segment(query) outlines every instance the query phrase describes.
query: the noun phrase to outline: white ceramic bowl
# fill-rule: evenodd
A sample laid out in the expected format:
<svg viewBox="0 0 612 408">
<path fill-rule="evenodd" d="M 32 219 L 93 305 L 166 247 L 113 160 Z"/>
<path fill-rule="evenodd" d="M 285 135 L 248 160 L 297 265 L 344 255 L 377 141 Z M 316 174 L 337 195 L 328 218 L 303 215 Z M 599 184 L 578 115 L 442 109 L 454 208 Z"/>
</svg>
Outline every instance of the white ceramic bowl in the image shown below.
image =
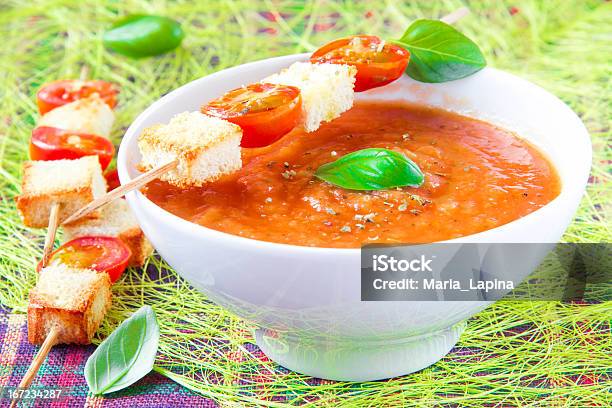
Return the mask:
<svg viewBox="0 0 612 408">
<path fill-rule="evenodd" d="M 218 304 L 257 324 L 256 342 L 269 357 L 289 369 L 321 378 L 357 381 L 381 379 L 413 372 L 435 363 L 454 346 L 465 326 L 465 320 L 487 306 L 491 302 L 360 302 L 360 251 L 356 249 L 335 249 L 302 247 L 251 240 L 205 228 L 179 218 L 155 205 L 139 192 L 131 192 L 126 197 L 144 232 L 164 259 L 184 278 Z M 590 138 L 579 118 L 560 100 L 537 86 L 507 73 L 489 67 L 468 78 L 443 84 L 418 83 L 405 76 L 391 85 L 358 94 L 358 99 L 404 100 L 436 106 L 470 116 L 481 118 L 515 131 L 541 148 L 555 165 L 562 180 L 562 191 L 556 199 L 533 213 L 503 226 L 457 240 L 465 242 L 557 242 L 571 221 L 586 186 L 591 162 Z M 137 137 L 145 126 L 167 122 L 174 114 L 187 110 L 198 110 L 201 104 L 239 86 L 256 81 L 308 56 L 301 54 L 268 59 L 231 68 L 188 83 L 158 100 L 140 115 L 128 129 L 119 150 L 118 165 L 120 180 L 125 183 L 138 174 L 136 166 L 140 158 L 137 146 Z"/>
</svg>

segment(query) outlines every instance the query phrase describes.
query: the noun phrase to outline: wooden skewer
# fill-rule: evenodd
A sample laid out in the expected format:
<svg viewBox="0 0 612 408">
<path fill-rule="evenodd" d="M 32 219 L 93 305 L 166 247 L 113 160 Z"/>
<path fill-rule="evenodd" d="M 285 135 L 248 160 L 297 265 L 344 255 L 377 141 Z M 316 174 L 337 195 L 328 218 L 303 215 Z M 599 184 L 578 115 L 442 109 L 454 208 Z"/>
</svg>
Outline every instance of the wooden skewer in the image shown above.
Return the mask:
<svg viewBox="0 0 612 408">
<path fill-rule="evenodd" d="M 48 263 L 50 254 L 53 250 L 56 232 L 59 224 L 59 214 L 60 204 L 56 202 L 51 205 L 50 214 L 47 232 L 44 245 L 42 260 L 42 267 L 46 267 Z"/>
<path fill-rule="evenodd" d="M 62 224 L 67 224 L 73 222 L 112 201 L 123 196 L 129 192 L 139 189 L 153 180 L 174 169 L 178 164 L 178 160 L 174 160 L 154 168 L 140 175 L 129 182 L 111 191 L 89 203 L 89 204 L 69 216 Z"/>
<path fill-rule="evenodd" d="M 88 76 L 89 72 L 89 68 L 87 65 L 83 65 L 81 68 L 79 78 L 82 81 L 86 80 Z"/>
<path fill-rule="evenodd" d="M 470 13 L 469 9 L 466 7 L 462 7 L 440 18 L 440 22 L 441 21 L 448 24 L 453 24 Z"/>
<path fill-rule="evenodd" d="M 18 386 L 18 389 L 26 389 L 30 386 L 40 367 L 45 360 L 50 350 L 56 343 L 60 333 L 58 328 L 53 327 L 48 334 L 45 340 Z M 15 407 L 18 402 L 18 398 L 14 398 L 11 403 L 10 408 Z"/>
</svg>

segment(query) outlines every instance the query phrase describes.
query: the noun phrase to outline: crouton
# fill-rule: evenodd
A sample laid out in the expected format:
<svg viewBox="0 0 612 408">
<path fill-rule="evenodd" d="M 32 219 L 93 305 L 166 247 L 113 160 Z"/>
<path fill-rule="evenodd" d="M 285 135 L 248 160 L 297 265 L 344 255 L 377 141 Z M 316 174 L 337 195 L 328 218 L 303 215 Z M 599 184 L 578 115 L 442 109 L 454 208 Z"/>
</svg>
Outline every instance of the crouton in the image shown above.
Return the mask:
<svg viewBox="0 0 612 408">
<path fill-rule="evenodd" d="M 109 138 L 114 120 L 114 113 L 103 100 L 96 95 L 92 96 L 74 101 L 56 108 L 43 115 L 38 122 L 38 126 L 48 126 L 72 131 L 80 133 L 92 134 Z"/>
<path fill-rule="evenodd" d="M 37 284 L 30 292 L 28 311 L 28 340 L 33 344 L 42 344 L 53 327 L 59 330 L 58 343 L 89 344 L 111 304 L 111 284 L 108 274 L 86 269 L 71 268 L 64 265 L 46 267 L 40 271 Z"/>
<path fill-rule="evenodd" d="M 86 220 L 80 219 L 74 222 L 64 226 L 64 239 L 67 241 L 82 236 L 90 235 L 97 236 L 114 236 L 119 238 L 130 248 L 132 255 L 129 261 L 129 266 L 143 266 L 144 262 L 152 252 L 153 248 L 140 228 L 138 223 L 125 200 L 117 199 L 102 207 L 100 211 L 99 218 Z"/>
<path fill-rule="evenodd" d="M 106 182 L 97 156 L 88 156 L 73 160 L 37 161 L 25 162 L 23 168 L 22 193 L 16 199 L 18 209 L 25 225 L 31 227 L 42 228 L 47 226 L 50 214 L 50 210 L 53 203 L 59 203 L 59 220 L 61 221 L 96 198 L 103 195 L 106 191 Z M 98 213 L 94 212 L 88 215 L 91 218 L 96 218 Z"/>
<path fill-rule="evenodd" d="M 295 86 L 299 88 L 301 92 L 303 113 L 302 125 L 307 132 L 312 132 L 319 128 L 322 122 L 327 122 L 333 120 L 352 107 L 354 98 L 354 87 L 356 72 L 356 68 L 352 66 L 325 63 L 319 64 L 314 64 L 306 62 L 296 62 L 286 69 L 277 74 L 272 75 L 262 80 L 262 82 Z"/>
<path fill-rule="evenodd" d="M 138 144 L 142 157 L 140 165 L 141 170 L 146 171 L 163 164 L 178 159 L 178 166 L 160 177 L 164 181 L 177 186 L 182 187 L 193 185 L 198 186 L 240 169 L 242 164 L 240 145 L 242 134 L 240 127 L 224 120 L 206 115 L 199 112 L 183 112 L 173 117 L 168 124 L 151 126 L 145 129 L 139 137 Z"/>
</svg>

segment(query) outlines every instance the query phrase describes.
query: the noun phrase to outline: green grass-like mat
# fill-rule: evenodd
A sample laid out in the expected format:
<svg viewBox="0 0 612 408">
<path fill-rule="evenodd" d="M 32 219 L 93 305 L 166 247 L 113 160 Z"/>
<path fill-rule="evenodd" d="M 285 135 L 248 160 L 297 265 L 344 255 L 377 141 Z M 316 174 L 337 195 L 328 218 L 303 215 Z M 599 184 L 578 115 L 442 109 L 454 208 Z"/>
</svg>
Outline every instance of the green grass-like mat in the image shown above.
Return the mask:
<svg viewBox="0 0 612 408">
<path fill-rule="evenodd" d="M 418 17 L 437 18 L 465 4 L 459 0 L 421 1 L 250 1 L 246 0 L 206 1 L 89 1 L 1 0 L 0 5 L 0 251 L 0 304 L 23 313 L 28 291 L 35 281 L 34 265 L 40 256 L 44 232 L 21 227 L 12 199 L 19 190 L 20 166 L 27 157 L 28 140 L 37 115 L 33 94 L 41 83 L 64 77 L 76 77 L 84 64 L 90 67 L 90 76 L 117 82 L 122 88 L 115 133 L 117 140 L 136 115 L 163 94 L 195 78 L 251 60 L 303 51 L 343 34 L 366 32 L 391 37 L 399 36 L 411 20 Z M 551 302 L 500 302 L 472 318 L 456 349 L 434 366 L 411 375 L 385 381 L 356 384 L 317 380 L 289 372 L 266 359 L 253 345 L 248 324 L 208 301 L 172 273 L 160 279 L 147 277 L 133 269 L 114 287 L 115 303 L 99 335 L 105 337 L 119 321 L 144 302 L 156 308 L 163 333 L 156 370 L 195 391 L 227 405 L 270 405 L 310 403 L 326 406 L 435 406 L 611 406 L 610 303 L 566 304 Z M 564 240 L 576 242 L 610 242 L 611 162 L 610 146 L 612 53 L 610 55 L 612 4 L 604 1 L 527 0 L 523 1 L 465 1 L 473 13 L 458 23 L 459 28 L 478 42 L 492 66 L 511 71 L 555 93 L 580 114 L 592 136 L 594 151 L 592 178 L 585 198 Z M 187 33 L 182 49 L 158 58 L 134 61 L 105 51 L 100 40 L 104 29 L 119 16 L 136 12 L 160 13 L 181 20 Z M 163 262 L 153 258 L 148 266 L 153 270 L 163 268 Z"/>
</svg>

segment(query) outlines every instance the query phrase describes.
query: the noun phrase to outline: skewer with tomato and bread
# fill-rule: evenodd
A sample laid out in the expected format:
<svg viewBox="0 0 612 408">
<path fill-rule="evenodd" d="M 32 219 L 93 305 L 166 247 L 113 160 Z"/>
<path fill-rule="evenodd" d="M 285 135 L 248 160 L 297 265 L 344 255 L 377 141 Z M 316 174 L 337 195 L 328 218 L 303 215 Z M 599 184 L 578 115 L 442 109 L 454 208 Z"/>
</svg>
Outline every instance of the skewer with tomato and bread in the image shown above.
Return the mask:
<svg viewBox="0 0 612 408">
<path fill-rule="evenodd" d="M 118 93 L 115 86 L 109 82 L 79 79 L 57 81 L 44 85 L 37 94 L 37 103 L 41 117 L 32 133 L 29 149 L 31 160 L 23 164 L 22 192 L 16 199 L 18 211 L 24 224 L 29 227 L 38 228 L 48 227 L 43 257 L 37 267 L 38 277 L 37 284 L 30 292 L 28 310 L 28 338 L 31 343 L 43 346 L 19 386 L 26 389 L 35 375 L 46 354 L 53 345 L 61 343 L 89 344 L 111 304 L 111 284 L 119 278 L 127 266 L 142 266 L 152 251 L 152 247 L 140 229 L 127 204 L 121 200 L 64 227 L 65 243 L 53 252 L 56 227 L 75 210 L 107 192 L 107 182 L 103 172 L 112 161 L 116 149 L 109 138 L 114 119 L 113 111 Z"/>
<path fill-rule="evenodd" d="M 140 169 L 145 172 L 130 182 L 93 201 L 69 217 L 66 222 L 72 222 L 86 216 L 109 202 L 158 178 L 178 187 L 201 186 L 242 168 L 240 148 L 262 147 L 272 144 L 299 125 L 309 133 L 316 131 L 322 123 L 334 120 L 352 107 L 355 93 L 385 85 L 398 79 L 406 69 L 410 56 L 408 51 L 394 44 L 388 43 L 375 36 L 359 35 L 334 41 L 322 47 L 313 54 L 308 62 L 296 62 L 281 72 L 265 78 L 260 82 L 232 90 L 202 106 L 200 111 L 178 113 L 168 123 L 147 127 L 139 137 L 138 144 L 141 155 Z"/>
<path fill-rule="evenodd" d="M 109 138 L 114 120 L 112 108 L 116 107 L 118 91 L 113 83 L 97 80 L 63 80 L 44 85 L 37 95 L 37 102 L 42 116 L 32 134 L 30 145 L 30 161 L 24 164 L 22 194 L 17 197 L 17 205 L 25 226 L 44 228 L 46 202 L 64 200 L 65 208 L 59 215 L 60 224 L 76 205 L 106 192 L 108 186 L 114 182 L 115 171 L 105 173 L 114 156 L 115 148 Z M 142 266 L 152 247 L 143 234 L 125 202 L 120 201 L 106 207 L 100 211 L 74 223 L 64 225 L 64 239 L 70 240 L 85 236 L 111 236 L 120 238 L 132 253 L 126 262 L 126 266 Z M 61 251 L 55 251 L 56 256 Z"/>
</svg>

